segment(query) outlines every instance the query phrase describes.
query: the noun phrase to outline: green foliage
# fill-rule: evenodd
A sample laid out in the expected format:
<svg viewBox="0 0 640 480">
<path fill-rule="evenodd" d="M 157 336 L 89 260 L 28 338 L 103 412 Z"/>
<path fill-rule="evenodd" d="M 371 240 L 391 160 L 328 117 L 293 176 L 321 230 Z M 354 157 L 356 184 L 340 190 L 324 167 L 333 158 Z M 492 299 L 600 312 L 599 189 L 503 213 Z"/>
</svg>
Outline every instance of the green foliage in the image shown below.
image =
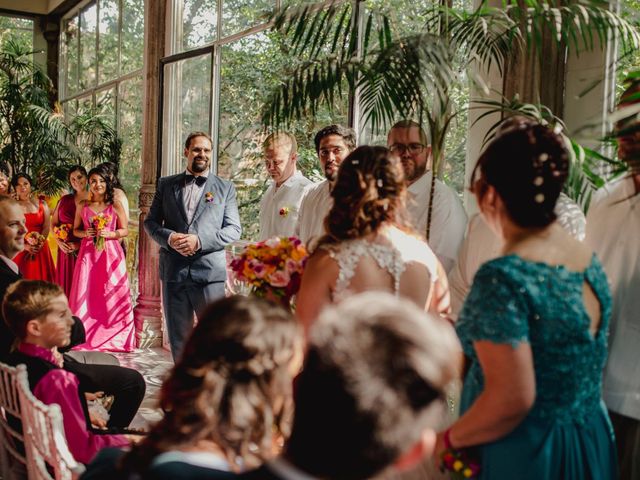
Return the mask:
<svg viewBox="0 0 640 480">
<path fill-rule="evenodd" d="M 25 172 L 31 174 L 39 192 L 46 194 L 55 194 L 67 185 L 67 170 L 72 164 L 79 163 L 91 164 L 107 160 L 118 161 L 121 144 L 112 126 L 102 117 L 90 111 L 76 116 L 66 124 L 59 107 L 53 108 L 49 104 L 53 86 L 49 78 L 32 60 L 32 52 L 19 44 L 9 41 L 0 52 L 0 155 L 0 161 L 7 166 L 10 173 Z"/>
</svg>

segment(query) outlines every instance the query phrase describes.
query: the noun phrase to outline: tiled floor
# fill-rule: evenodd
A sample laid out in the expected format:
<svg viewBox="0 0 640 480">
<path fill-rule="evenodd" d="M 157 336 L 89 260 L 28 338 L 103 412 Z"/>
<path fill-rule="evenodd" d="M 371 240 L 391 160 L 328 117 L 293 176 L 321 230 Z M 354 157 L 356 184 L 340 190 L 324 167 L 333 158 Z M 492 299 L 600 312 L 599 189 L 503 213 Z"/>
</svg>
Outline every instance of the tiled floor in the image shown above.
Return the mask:
<svg viewBox="0 0 640 480">
<path fill-rule="evenodd" d="M 170 352 L 162 348 L 152 348 L 150 349 L 140 349 L 130 353 L 114 353 L 122 366 L 132 368 L 140 372 L 144 377 L 146 384 L 146 394 L 139 410 L 131 425 L 134 428 L 145 428 L 150 424 L 160 419 L 161 415 L 158 406 L 158 401 L 159 389 L 164 379 L 173 365 L 173 361 Z"/>
</svg>

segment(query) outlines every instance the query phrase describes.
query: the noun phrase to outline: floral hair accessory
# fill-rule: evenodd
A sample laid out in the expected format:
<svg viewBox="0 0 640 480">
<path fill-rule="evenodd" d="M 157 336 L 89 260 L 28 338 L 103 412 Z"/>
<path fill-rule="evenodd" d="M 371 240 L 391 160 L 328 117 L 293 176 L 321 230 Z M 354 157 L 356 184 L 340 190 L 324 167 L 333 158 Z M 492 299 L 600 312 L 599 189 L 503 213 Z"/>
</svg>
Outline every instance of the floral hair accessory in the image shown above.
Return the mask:
<svg viewBox="0 0 640 480">
<path fill-rule="evenodd" d="M 282 217 L 286 217 L 289 215 L 290 211 L 290 207 L 286 206 L 283 206 L 279 211 L 279 215 Z"/>
<path fill-rule="evenodd" d="M 204 199 L 206 203 L 212 203 L 214 200 L 214 196 L 212 192 L 207 192 L 205 193 L 205 197 Z"/>
</svg>

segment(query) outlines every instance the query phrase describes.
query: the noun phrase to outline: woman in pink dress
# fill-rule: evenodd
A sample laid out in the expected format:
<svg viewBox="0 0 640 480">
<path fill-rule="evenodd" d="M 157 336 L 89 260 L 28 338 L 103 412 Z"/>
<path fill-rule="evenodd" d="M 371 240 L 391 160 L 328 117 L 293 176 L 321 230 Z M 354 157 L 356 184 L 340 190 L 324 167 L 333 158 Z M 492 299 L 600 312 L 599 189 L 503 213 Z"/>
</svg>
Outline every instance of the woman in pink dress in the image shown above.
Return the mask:
<svg viewBox="0 0 640 480">
<path fill-rule="evenodd" d="M 75 236 L 82 239 L 74 273 L 70 298 L 70 308 L 83 322 L 86 332 L 86 343 L 75 347 L 81 350 L 119 351 L 129 352 L 135 348 L 134 322 L 132 305 L 124 255 L 119 240 L 128 235 L 128 231 L 124 209 L 121 203 L 113 200 L 113 186 L 107 173 L 102 168 L 94 168 L 89 173 L 90 199 L 80 201 L 77 205 L 73 232 Z"/>
<path fill-rule="evenodd" d="M 51 223 L 55 233 L 56 228 L 64 225 L 68 225 L 68 237 L 64 240 L 60 238 L 56 234 L 56 240 L 58 247 L 58 253 L 56 271 L 56 281 L 63 289 L 68 299 L 71 295 L 71 288 L 73 279 L 74 269 L 81 240 L 73 235 L 73 228 L 76 210 L 76 204 L 88 197 L 87 186 L 87 171 L 82 165 L 75 165 L 69 170 L 68 177 L 73 193 L 67 194 L 61 197 L 52 214 L 52 218 Z"/>
<path fill-rule="evenodd" d="M 42 280 L 53 282 L 55 277 L 55 267 L 49 246 L 46 240 L 50 230 L 50 213 L 47 204 L 41 199 L 36 200 L 32 198 L 32 181 L 29 175 L 25 173 L 19 173 L 13 178 L 12 183 L 16 191 L 18 201 L 24 211 L 28 233 L 24 243 L 25 249 L 16 256 L 14 260 L 24 278 L 34 280 Z M 40 242 L 29 234 L 33 232 L 41 236 Z M 32 243 L 28 237 L 34 238 Z"/>
</svg>

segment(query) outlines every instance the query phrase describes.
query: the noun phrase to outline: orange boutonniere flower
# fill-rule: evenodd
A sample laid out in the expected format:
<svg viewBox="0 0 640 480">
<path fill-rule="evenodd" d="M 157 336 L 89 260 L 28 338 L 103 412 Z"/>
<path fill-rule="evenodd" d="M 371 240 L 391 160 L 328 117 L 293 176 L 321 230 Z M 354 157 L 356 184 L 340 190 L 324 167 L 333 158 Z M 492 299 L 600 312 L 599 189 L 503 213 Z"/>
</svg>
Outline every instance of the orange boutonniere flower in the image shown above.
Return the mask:
<svg viewBox="0 0 640 480">
<path fill-rule="evenodd" d="M 207 192 L 205 193 L 205 197 L 204 199 L 206 203 L 212 203 L 214 200 L 214 196 L 212 192 Z"/>
</svg>

